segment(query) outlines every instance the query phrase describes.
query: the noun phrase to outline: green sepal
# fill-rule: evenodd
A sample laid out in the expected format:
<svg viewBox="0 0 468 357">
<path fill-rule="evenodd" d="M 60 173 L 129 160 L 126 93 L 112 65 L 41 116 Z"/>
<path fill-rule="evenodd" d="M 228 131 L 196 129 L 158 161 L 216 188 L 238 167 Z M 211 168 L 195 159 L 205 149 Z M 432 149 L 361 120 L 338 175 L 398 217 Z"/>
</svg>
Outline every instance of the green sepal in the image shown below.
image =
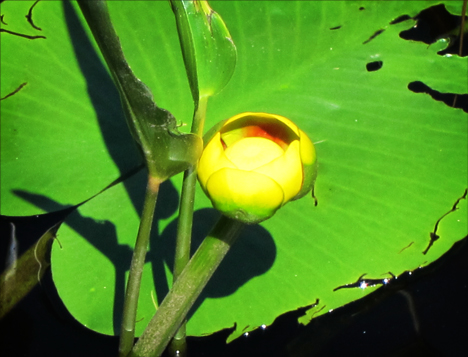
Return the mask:
<svg viewBox="0 0 468 357">
<path fill-rule="evenodd" d="M 315 160 L 313 164 L 309 165 L 303 165 L 303 182 L 301 190 L 299 192 L 292 200 L 296 200 L 301 198 L 303 197 L 313 189 L 317 175 L 317 160 Z"/>
<path fill-rule="evenodd" d="M 217 123 L 207 131 L 203 137 L 204 148 L 208 144 L 215 135 L 218 131 L 219 132 L 224 125 L 228 119 L 226 119 Z"/>
</svg>

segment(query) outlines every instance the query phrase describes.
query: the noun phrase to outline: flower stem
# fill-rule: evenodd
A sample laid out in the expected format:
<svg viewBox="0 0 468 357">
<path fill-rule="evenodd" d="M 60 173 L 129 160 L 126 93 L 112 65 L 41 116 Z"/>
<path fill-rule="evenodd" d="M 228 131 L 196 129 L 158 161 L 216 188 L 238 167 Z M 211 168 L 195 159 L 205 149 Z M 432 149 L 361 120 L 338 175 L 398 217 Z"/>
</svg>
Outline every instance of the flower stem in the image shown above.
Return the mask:
<svg viewBox="0 0 468 357">
<path fill-rule="evenodd" d="M 120 336 L 119 355 L 121 357 L 127 356 L 133 347 L 135 330 L 135 324 L 141 280 L 145 258 L 148 247 L 150 235 L 157 198 L 161 181 L 149 175 L 144 204 L 137 238 L 131 264 L 124 303 L 123 314 Z"/>
<path fill-rule="evenodd" d="M 193 216 L 194 200 L 196 188 L 197 172 L 197 165 L 193 165 L 192 167 L 185 171 L 184 176 L 179 213 L 176 242 L 176 248 L 174 268 L 174 282 L 182 271 L 189 260 L 190 256 L 190 247 L 192 226 Z M 207 104 L 207 97 L 205 97 L 196 105 L 191 133 L 202 136 Z"/>
<path fill-rule="evenodd" d="M 206 237 L 165 298 L 131 352 L 129 357 L 149 357 L 161 355 L 169 342 L 185 318 L 189 310 L 227 253 L 238 237 L 243 223 L 231 219 L 226 216 L 222 216 L 208 237 Z"/>
<path fill-rule="evenodd" d="M 173 273 L 173 281 L 175 282 L 187 264 L 190 258 L 191 239 L 193 218 L 193 214 L 197 176 L 197 164 L 185 171 L 184 176 L 181 194 L 181 199 L 177 229 L 176 246 Z M 202 136 L 206 112 L 208 97 L 203 97 L 195 105 L 195 110 L 192 124 L 191 133 Z M 184 321 L 175 335 L 170 348 L 174 353 L 180 356 L 185 354 L 186 346 L 185 338 L 186 334 Z"/>
</svg>

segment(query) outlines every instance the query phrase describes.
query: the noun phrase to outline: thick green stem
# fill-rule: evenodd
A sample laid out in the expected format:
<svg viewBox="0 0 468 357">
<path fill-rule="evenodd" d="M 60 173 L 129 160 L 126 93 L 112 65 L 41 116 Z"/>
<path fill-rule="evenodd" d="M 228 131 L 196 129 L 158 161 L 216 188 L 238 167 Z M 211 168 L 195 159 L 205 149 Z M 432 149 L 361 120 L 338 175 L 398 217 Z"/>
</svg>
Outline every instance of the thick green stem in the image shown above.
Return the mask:
<svg viewBox="0 0 468 357">
<path fill-rule="evenodd" d="M 176 280 L 188 262 L 190 257 L 190 246 L 192 226 L 194 202 L 196 188 L 197 174 L 197 166 L 195 165 L 185 171 L 182 190 L 177 231 L 176 246 L 174 269 L 174 280 Z M 191 132 L 200 136 L 202 136 L 205 116 L 206 112 L 207 98 L 203 98 L 196 106 Z"/>
<path fill-rule="evenodd" d="M 193 215 L 197 176 L 197 166 L 195 165 L 185 171 L 184 176 L 181 197 L 177 230 L 176 245 L 173 273 L 174 281 L 178 278 L 190 259 L 191 237 L 192 231 Z M 203 97 L 196 105 L 192 124 L 191 133 L 202 136 L 206 112 L 208 97 Z M 186 348 L 185 339 L 186 334 L 185 329 L 185 323 L 182 324 L 174 337 L 174 341 L 171 344 L 171 349 L 179 354 Z"/>
<path fill-rule="evenodd" d="M 150 176 L 148 181 L 139 230 L 131 263 L 125 298 L 124 303 L 123 316 L 120 335 L 119 356 L 122 357 L 127 356 L 133 347 L 135 330 L 135 324 L 142 273 L 149 242 L 155 207 L 161 181 Z"/>
<path fill-rule="evenodd" d="M 241 222 L 222 216 L 208 237 L 206 237 L 173 286 L 131 352 L 130 356 L 137 357 L 153 357 L 161 355 L 172 337 L 179 327 L 197 298 L 237 238 L 243 225 Z"/>
</svg>

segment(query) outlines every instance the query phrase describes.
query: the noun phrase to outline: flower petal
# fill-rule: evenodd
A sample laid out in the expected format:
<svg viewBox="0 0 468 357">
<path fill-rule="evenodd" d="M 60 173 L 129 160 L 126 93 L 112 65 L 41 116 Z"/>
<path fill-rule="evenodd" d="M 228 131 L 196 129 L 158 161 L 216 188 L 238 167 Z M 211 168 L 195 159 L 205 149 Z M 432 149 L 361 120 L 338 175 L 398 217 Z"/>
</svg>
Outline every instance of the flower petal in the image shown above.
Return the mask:
<svg viewBox="0 0 468 357">
<path fill-rule="evenodd" d="M 303 181 L 301 190 L 299 192 L 292 200 L 295 200 L 300 198 L 307 194 L 313 188 L 317 174 L 317 167 L 316 154 L 314 146 L 312 142 L 306 134 L 300 129 L 300 148 L 301 158 L 303 165 Z"/>
<path fill-rule="evenodd" d="M 250 137 L 263 137 L 275 142 L 284 149 L 293 141 L 299 139 L 299 130 L 295 124 L 286 118 L 276 115 L 264 113 L 256 113 L 246 112 L 238 115 L 227 120 L 224 124 L 221 130 L 221 137 L 223 141 L 228 147 L 232 145 L 243 138 Z"/>
<path fill-rule="evenodd" d="M 277 183 L 267 176 L 251 171 L 244 171 L 236 169 L 225 168 L 216 172 L 209 177 L 207 184 L 207 191 L 214 207 L 227 216 L 248 223 L 257 223 L 271 217 L 282 204 L 284 196 L 283 191 Z"/>
<path fill-rule="evenodd" d="M 266 164 L 283 155 L 284 151 L 279 145 L 272 141 L 261 137 L 247 137 L 238 141 L 224 151 L 226 155 L 239 169 L 250 171 Z"/>
<path fill-rule="evenodd" d="M 299 130 L 299 136 L 301 159 L 304 165 L 312 165 L 316 160 L 316 154 L 314 146 L 312 142 L 308 136 L 301 130 Z"/>
<path fill-rule="evenodd" d="M 263 118 L 267 120 L 267 121 L 270 120 L 275 119 L 280 121 L 290 128 L 292 130 L 293 130 L 296 135 L 299 135 L 299 129 L 295 123 L 288 119 L 284 117 L 279 115 L 260 112 L 246 112 L 242 113 L 232 117 L 225 122 L 224 126 L 225 126 L 239 119 L 247 117 L 259 118 Z"/>
<path fill-rule="evenodd" d="M 316 177 L 317 177 L 317 161 L 316 161 L 311 165 L 304 165 L 303 168 L 304 173 L 303 177 L 303 182 L 301 190 L 299 192 L 292 200 L 295 200 L 301 198 L 311 191 L 314 185 Z"/>
<path fill-rule="evenodd" d="M 198 178 L 202 187 L 206 190 L 206 184 L 209 178 L 212 174 L 220 169 L 225 167 L 232 168 L 236 168 L 236 166 L 226 157 L 224 149 L 222 145 L 220 137 L 220 133 L 218 131 L 214 136 L 210 142 L 206 146 L 203 152 L 198 165 Z"/>
<path fill-rule="evenodd" d="M 283 204 L 287 202 L 297 195 L 297 193 L 301 190 L 303 179 L 302 163 L 300 156 L 300 143 L 295 139 L 289 146 L 284 155 L 267 164 L 256 169 L 254 171 L 268 176 L 276 182 L 282 187 L 284 194 L 284 199 Z"/>
</svg>

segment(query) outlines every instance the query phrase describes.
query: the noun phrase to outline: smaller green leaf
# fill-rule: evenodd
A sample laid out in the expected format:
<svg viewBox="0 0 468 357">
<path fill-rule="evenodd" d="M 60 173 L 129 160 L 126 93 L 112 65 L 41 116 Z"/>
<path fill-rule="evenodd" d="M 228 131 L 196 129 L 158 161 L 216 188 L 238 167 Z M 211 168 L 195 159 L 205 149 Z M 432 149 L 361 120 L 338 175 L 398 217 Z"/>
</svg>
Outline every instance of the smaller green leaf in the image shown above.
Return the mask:
<svg viewBox="0 0 468 357">
<path fill-rule="evenodd" d="M 199 98 L 212 96 L 220 92 L 226 85 L 234 73 L 237 57 L 236 47 L 226 26 L 220 15 L 211 9 L 206 0 L 171 0 L 172 8 L 175 14 L 179 36 L 185 64 L 194 101 L 198 102 Z"/>
<path fill-rule="evenodd" d="M 172 176 L 187 169 L 197 161 L 202 151 L 202 139 L 195 134 L 182 134 L 177 129 L 176 121 L 170 112 L 157 106 L 149 89 L 141 80 L 136 77 L 126 60 L 116 33 L 110 18 L 106 3 L 102 0 L 90 1 L 83 1 L 78 2 L 112 74 L 119 93 L 130 131 L 137 142 L 140 146 L 151 176 L 163 181 Z"/>
</svg>

